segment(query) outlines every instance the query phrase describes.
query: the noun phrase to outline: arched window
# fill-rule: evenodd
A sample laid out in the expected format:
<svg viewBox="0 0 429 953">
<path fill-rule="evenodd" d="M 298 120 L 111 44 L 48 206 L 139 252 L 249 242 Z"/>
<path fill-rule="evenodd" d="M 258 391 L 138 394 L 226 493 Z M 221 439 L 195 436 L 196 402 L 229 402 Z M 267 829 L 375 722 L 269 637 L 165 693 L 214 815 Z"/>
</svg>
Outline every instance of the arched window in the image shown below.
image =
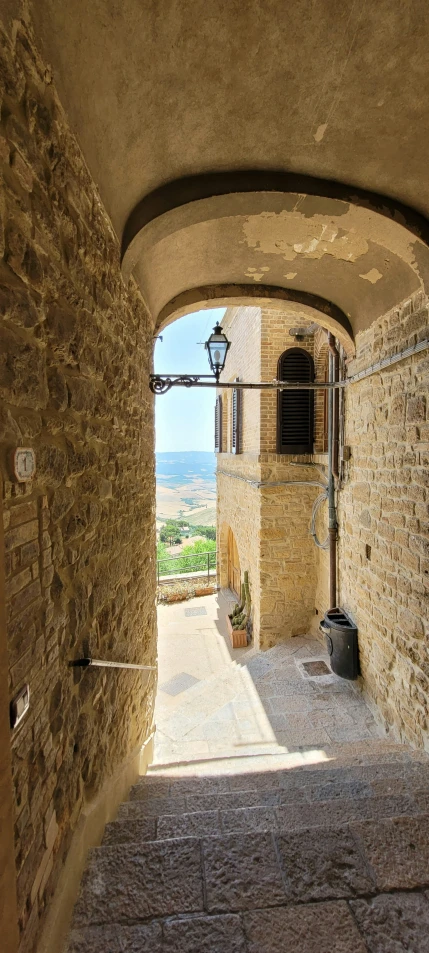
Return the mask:
<svg viewBox="0 0 429 953">
<path fill-rule="evenodd" d="M 277 452 L 284 454 L 304 454 L 313 452 L 314 428 L 314 393 L 310 390 L 286 390 L 278 392 L 277 435 Z M 310 354 L 302 348 L 290 348 L 281 355 L 278 364 L 277 379 L 291 382 L 310 383 L 314 382 L 314 363 Z"/>
</svg>

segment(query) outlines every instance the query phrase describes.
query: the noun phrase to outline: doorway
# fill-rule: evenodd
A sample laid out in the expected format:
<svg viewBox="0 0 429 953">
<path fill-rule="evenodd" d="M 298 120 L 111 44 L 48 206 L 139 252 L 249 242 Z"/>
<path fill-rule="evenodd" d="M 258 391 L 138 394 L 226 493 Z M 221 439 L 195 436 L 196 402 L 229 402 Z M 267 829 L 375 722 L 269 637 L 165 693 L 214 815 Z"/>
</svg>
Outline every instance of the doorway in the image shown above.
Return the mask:
<svg viewBox="0 0 429 953">
<path fill-rule="evenodd" d="M 238 600 L 240 599 L 241 587 L 241 577 L 240 564 L 237 545 L 234 535 L 230 527 L 228 531 L 227 562 L 228 586 L 236 595 Z"/>
</svg>

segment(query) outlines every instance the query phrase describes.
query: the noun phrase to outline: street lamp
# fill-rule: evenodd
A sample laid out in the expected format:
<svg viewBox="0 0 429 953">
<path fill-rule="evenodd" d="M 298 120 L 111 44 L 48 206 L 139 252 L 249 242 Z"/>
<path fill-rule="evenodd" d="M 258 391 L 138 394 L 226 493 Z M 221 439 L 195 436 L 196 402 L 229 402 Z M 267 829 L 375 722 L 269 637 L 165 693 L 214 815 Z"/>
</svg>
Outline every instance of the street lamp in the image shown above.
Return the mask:
<svg viewBox="0 0 429 953">
<path fill-rule="evenodd" d="M 230 343 L 223 332 L 222 327 L 217 323 L 213 331 L 205 345 L 208 355 L 209 363 L 217 382 L 224 368 L 227 354 L 230 347 Z"/>
<path fill-rule="evenodd" d="M 204 346 L 208 353 L 209 364 L 212 371 L 212 375 L 150 375 L 149 381 L 149 385 L 152 392 L 157 395 L 166 393 L 172 386 L 183 386 L 187 387 L 198 386 L 217 386 L 220 376 L 224 368 L 227 354 L 230 344 L 220 325 L 216 324 L 215 328 Z M 203 381 L 202 378 L 207 379 Z"/>
</svg>

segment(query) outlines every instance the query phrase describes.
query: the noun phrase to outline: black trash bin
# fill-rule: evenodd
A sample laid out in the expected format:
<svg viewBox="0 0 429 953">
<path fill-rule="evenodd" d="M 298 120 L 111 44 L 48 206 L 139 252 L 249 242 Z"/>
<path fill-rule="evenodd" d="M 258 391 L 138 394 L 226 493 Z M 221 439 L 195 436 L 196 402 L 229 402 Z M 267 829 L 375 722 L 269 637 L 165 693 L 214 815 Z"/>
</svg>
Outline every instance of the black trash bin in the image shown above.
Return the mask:
<svg viewBox="0 0 429 953">
<path fill-rule="evenodd" d="M 357 628 L 342 608 L 335 608 L 329 610 L 325 613 L 324 620 L 320 624 L 320 631 L 325 635 L 332 672 L 345 679 L 354 680 L 358 677 L 359 670 Z"/>
</svg>

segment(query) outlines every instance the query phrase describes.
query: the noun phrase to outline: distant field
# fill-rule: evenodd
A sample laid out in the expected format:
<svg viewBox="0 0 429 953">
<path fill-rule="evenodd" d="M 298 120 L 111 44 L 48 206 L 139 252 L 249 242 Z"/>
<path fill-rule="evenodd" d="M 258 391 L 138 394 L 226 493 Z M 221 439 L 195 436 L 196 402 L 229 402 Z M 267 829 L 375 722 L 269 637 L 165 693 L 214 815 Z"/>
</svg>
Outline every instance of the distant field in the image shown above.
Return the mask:
<svg viewBox="0 0 429 953">
<path fill-rule="evenodd" d="M 215 454 L 206 452 L 191 452 L 175 453 L 156 454 L 156 476 L 157 482 L 156 505 L 156 519 L 158 526 L 168 519 L 184 517 L 191 525 L 216 525 L 216 503 Z"/>
<path fill-rule="evenodd" d="M 216 526 L 216 507 L 209 507 L 196 511 L 196 510 L 190 515 L 186 517 L 189 525 L 192 526 L 196 525 L 205 526 Z"/>
</svg>

